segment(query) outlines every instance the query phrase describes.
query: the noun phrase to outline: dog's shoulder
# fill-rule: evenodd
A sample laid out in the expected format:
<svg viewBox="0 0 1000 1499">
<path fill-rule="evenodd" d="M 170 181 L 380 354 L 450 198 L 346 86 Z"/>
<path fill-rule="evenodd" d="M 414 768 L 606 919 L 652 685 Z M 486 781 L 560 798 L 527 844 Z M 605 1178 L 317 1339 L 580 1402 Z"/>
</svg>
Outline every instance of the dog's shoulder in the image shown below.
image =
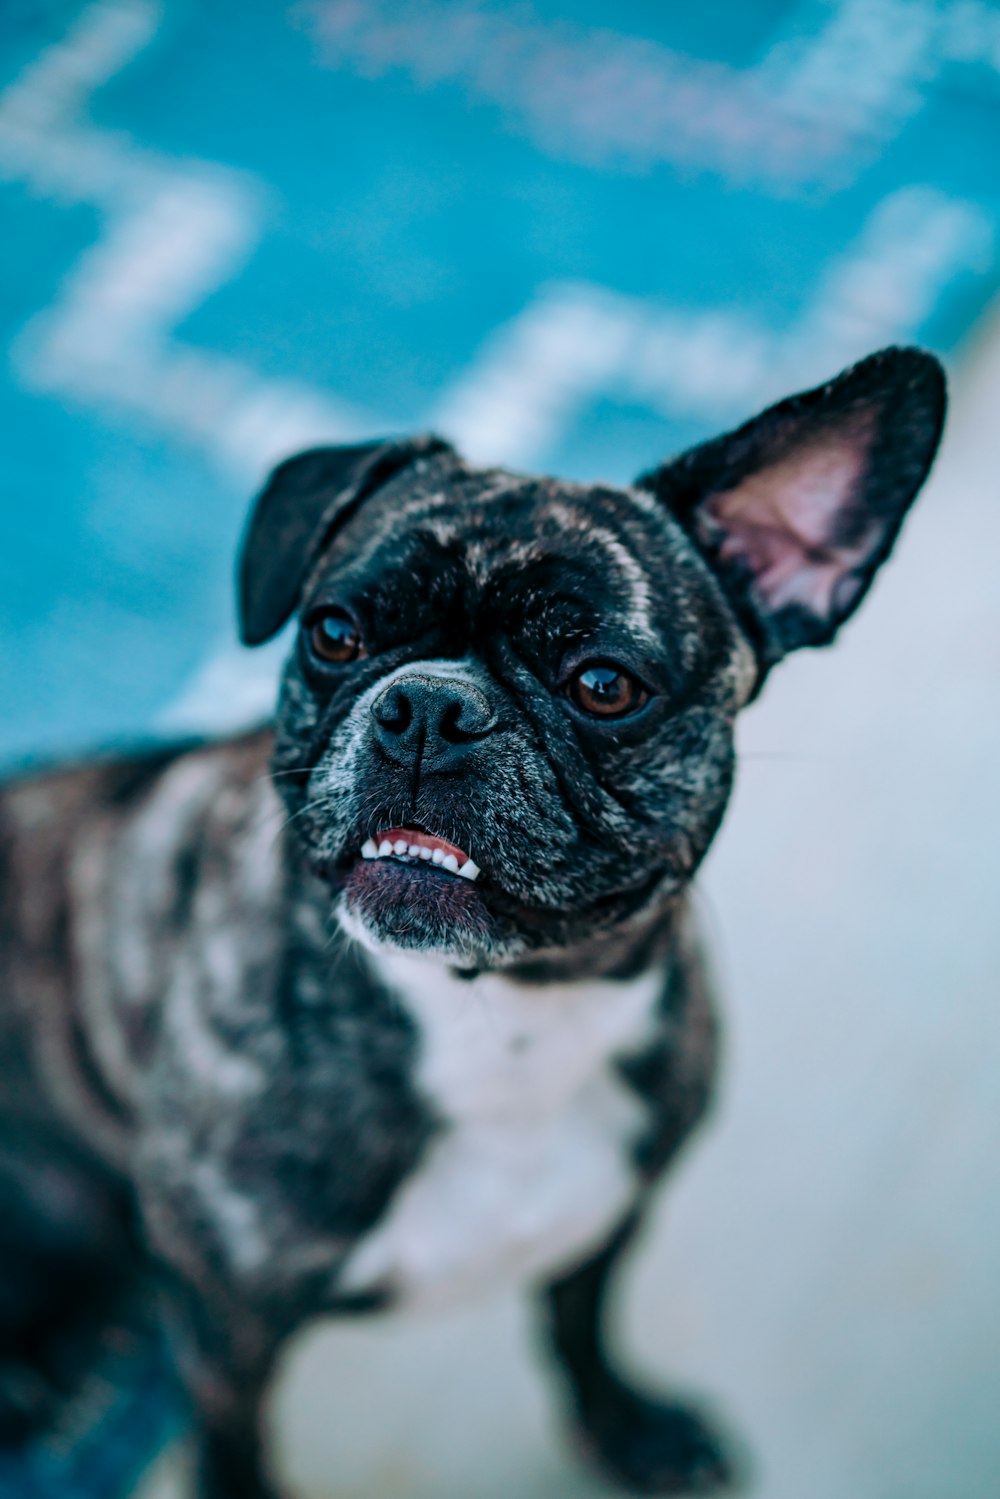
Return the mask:
<svg viewBox="0 0 1000 1499">
<path fill-rule="evenodd" d="M 101 853 L 118 861 L 130 828 L 143 819 L 159 825 L 168 841 L 178 827 L 184 807 L 209 806 L 224 785 L 237 795 L 265 773 L 272 735 L 264 730 L 225 741 L 150 746 L 133 754 L 41 768 L 13 777 L 0 787 L 0 928 L 8 954 L 47 956 L 48 966 L 68 977 L 73 964 L 68 961 L 81 881 L 87 883 L 85 865 L 100 860 Z M 139 876 L 148 876 L 148 863 Z"/>
<path fill-rule="evenodd" d="M 635 1144 L 635 1161 L 645 1179 L 654 1180 L 670 1165 L 676 1153 L 708 1113 L 713 1102 L 720 1064 L 721 1034 L 713 976 L 696 919 L 689 903 L 678 916 L 671 954 L 658 1006 L 658 1025 L 648 1044 L 619 1059 L 619 1066 L 630 1087 L 647 1105 L 647 1125 Z"/>
<path fill-rule="evenodd" d="M 157 746 L 129 755 L 36 769 L 11 779 L 0 789 L 0 1045 L 44 1057 L 41 1087 L 46 1093 L 98 1100 L 97 1108 L 83 1107 L 86 1117 L 115 1109 L 97 1053 L 116 1033 L 108 1018 L 138 967 L 151 974 L 155 964 L 140 961 L 152 948 L 170 910 L 179 911 L 197 874 L 191 867 L 193 849 L 205 846 L 201 834 L 212 818 L 249 806 L 255 786 L 272 796 L 265 774 L 272 736 L 264 730 L 223 742 Z"/>
<path fill-rule="evenodd" d="M 29 867 L 35 857 L 49 861 L 62 859 L 86 827 L 100 820 L 106 824 L 125 824 L 148 797 L 154 796 L 169 775 L 190 775 L 192 785 L 199 767 L 222 776 L 235 787 L 264 773 L 274 739 L 270 729 L 262 729 L 236 737 L 214 741 L 189 741 L 143 746 L 131 753 L 42 766 L 8 777 L 0 786 L 0 826 L 5 867 L 20 859 Z"/>
</svg>

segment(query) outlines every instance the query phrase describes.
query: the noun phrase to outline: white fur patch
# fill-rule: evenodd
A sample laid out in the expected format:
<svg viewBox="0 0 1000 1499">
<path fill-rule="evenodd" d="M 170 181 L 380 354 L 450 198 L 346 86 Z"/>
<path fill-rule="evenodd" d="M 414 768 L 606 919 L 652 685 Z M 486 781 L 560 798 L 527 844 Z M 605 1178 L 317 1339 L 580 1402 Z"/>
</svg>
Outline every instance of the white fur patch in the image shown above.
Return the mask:
<svg viewBox="0 0 1000 1499">
<path fill-rule="evenodd" d="M 402 1184 L 381 1222 L 351 1253 L 337 1291 L 361 1291 L 388 1279 L 408 1303 L 438 1303 L 499 1279 L 530 1279 L 555 1272 L 599 1246 L 632 1203 L 638 1186 L 629 1151 L 642 1128 L 643 1109 L 611 1066 L 613 1058 L 637 1049 L 650 1037 L 663 975 L 649 974 L 628 982 L 599 981 L 528 987 L 494 974 L 463 982 L 433 959 L 382 953 L 376 966 L 419 1026 L 422 1050 L 417 1083 L 445 1123 L 412 1176 Z"/>
</svg>

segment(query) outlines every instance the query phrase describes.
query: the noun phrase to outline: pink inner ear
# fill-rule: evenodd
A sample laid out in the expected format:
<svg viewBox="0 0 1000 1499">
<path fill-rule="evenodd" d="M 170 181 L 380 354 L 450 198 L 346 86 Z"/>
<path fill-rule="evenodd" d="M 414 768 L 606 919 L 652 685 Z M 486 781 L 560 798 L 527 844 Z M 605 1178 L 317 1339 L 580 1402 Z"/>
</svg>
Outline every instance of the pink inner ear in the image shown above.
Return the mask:
<svg viewBox="0 0 1000 1499">
<path fill-rule="evenodd" d="M 704 513 L 724 535 L 717 555 L 724 561 L 744 561 L 753 573 L 758 595 L 772 612 L 797 603 L 821 618 L 828 618 L 849 600 L 834 597 L 839 583 L 870 554 L 878 539 L 878 526 L 873 521 L 848 545 L 834 543 L 840 515 L 858 499 L 867 453 L 868 423 L 862 431 L 857 423 L 850 433 L 843 430 L 797 448 L 785 457 L 753 472 L 731 489 L 711 495 L 705 502 Z"/>
</svg>

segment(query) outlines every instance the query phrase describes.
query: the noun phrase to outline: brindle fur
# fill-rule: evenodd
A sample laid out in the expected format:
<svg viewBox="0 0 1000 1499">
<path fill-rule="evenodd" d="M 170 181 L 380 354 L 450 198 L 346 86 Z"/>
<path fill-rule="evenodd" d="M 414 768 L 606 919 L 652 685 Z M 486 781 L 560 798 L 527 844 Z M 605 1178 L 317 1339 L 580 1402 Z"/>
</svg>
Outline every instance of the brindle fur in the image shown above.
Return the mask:
<svg viewBox="0 0 1000 1499">
<path fill-rule="evenodd" d="M 718 1028 L 687 910 L 689 884 L 720 821 L 733 780 L 733 721 L 781 650 L 783 624 L 737 564 L 691 521 L 689 459 L 627 491 L 470 470 L 445 443 L 422 441 L 296 459 L 271 481 L 244 547 L 244 636 L 264 639 L 290 609 L 347 603 L 362 619 L 369 655 L 350 667 L 319 671 L 300 638 L 286 667 L 274 731 L 24 777 L 0 793 L 0 1123 L 0 1213 L 18 1208 L 23 1229 L 0 1239 L 0 1283 L 14 1283 L 55 1237 L 95 1324 L 110 1305 L 123 1254 L 155 1266 L 200 1433 L 200 1493 L 207 1499 L 258 1499 L 273 1492 L 260 1456 L 260 1406 L 284 1338 L 317 1312 L 360 1314 L 392 1303 L 392 1282 L 346 1292 L 339 1271 L 448 1124 L 414 1082 L 420 1036 L 364 944 L 429 952 L 469 979 L 499 970 L 520 986 L 662 972 L 662 996 L 642 1046 L 613 1061 L 646 1114 L 634 1147 L 635 1205 L 606 1248 L 553 1270 L 546 1306 L 577 1416 L 599 1458 L 622 1482 L 649 1492 L 724 1483 L 730 1470 L 718 1444 L 695 1413 L 635 1394 L 609 1364 L 599 1326 L 605 1281 L 655 1182 L 706 1109 L 715 1073 Z M 827 389 L 817 407 L 827 428 L 843 406 L 874 473 L 885 473 L 890 436 L 905 452 L 910 474 L 898 505 L 856 487 L 849 504 L 883 515 L 840 615 L 850 612 L 884 554 L 932 456 L 941 422 L 940 380 L 928 356 L 899 352 Z M 403 681 L 424 663 L 454 665 L 454 692 L 489 704 L 489 730 L 450 747 L 438 770 L 396 760 L 373 738 L 371 706 L 387 680 Z M 46 1350 L 60 1332 L 38 1293 L 0 1316 L 0 1414 L 11 1437 L 46 1413 Z M 429 900 L 407 882 L 421 877 L 355 861 L 372 831 L 405 822 L 423 824 L 472 854 L 485 872 L 475 887 L 446 877 Z M 589 725 L 569 709 L 559 684 L 567 662 L 598 656 L 633 664 L 655 693 L 637 720 Z M 758 426 L 718 458 L 714 492 L 728 495 L 763 442 Z M 26 1210 L 25 1161 L 45 1160 L 55 1187 Z M 840 623 L 806 624 L 796 602 L 785 648 Z M 783 460 L 796 413 L 787 402 L 771 425 Z M 816 437 L 813 397 L 800 399 L 804 439 Z M 264 515 L 267 559 L 254 565 Z"/>
<path fill-rule="evenodd" d="M 257 1412 L 282 1337 L 319 1312 L 359 1313 L 391 1300 L 391 1287 L 362 1300 L 337 1294 L 337 1273 L 355 1243 L 377 1220 L 439 1123 L 410 1081 L 416 1039 L 406 1014 L 380 985 L 365 955 L 331 924 L 329 891 L 305 866 L 267 772 L 273 736 L 260 732 L 239 740 L 96 768 L 59 771 L 10 784 L 2 799 L 8 877 L 2 909 L 2 967 L 5 1136 L 38 1168 L 34 1130 L 44 1125 L 63 1146 L 59 1164 L 67 1172 L 82 1148 L 96 1184 L 70 1265 L 138 1200 L 146 1241 L 164 1272 L 184 1372 L 208 1426 L 224 1428 L 214 1458 L 228 1476 L 203 1479 L 205 1494 L 248 1494 Z M 716 1032 L 694 952 L 685 952 L 668 970 L 659 1032 L 643 1055 L 621 1060 L 622 1071 L 651 1104 L 648 1129 L 635 1144 L 640 1175 L 650 1180 L 696 1121 L 708 1100 Z M 36 1252 L 27 1239 L 7 1250 L 6 1275 Z M 51 1326 L 51 1308 L 39 1308 L 40 1335 Z M 0 1175 L 0 1189 L 9 1200 L 14 1183 Z M 81 1279 L 81 1295 L 93 1296 L 92 1280 Z M 123 1269 L 119 1239 L 113 1272 Z"/>
</svg>

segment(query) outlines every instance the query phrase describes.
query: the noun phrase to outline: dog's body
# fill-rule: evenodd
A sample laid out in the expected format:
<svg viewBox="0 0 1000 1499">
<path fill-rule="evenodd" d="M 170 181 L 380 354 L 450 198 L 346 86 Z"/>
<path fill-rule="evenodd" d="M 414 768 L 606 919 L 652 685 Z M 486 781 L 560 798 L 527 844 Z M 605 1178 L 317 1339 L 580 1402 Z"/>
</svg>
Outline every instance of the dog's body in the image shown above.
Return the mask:
<svg viewBox="0 0 1000 1499">
<path fill-rule="evenodd" d="M 298 864 L 267 767 L 273 737 L 264 732 L 226 744 L 29 779 L 9 788 L 2 803 L 9 880 L 1 916 L 3 965 L 6 1077 L 22 1082 L 26 1120 L 44 1123 L 89 1147 L 94 1159 L 135 1184 L 155 1253 L 215 1308 L 220 1332 L 251 1346 L 217 1352 L 223 1373 L 263 1384 L 280 1337 L 312 1315 L 357 1313 L 454 1297 L 501 1279 L 543 1284 L 600 1249 L 640 1207 L 645 1190 L 704 1109 L 714 1069 L 715 1028 L 694 945 L 680 920 L 667 960 L 631 978 L 517 982 L 489 973 L 466 980 L 425 956 L 369 954 L 329 930 L 327 890 Z M 283 982 L 291 989 L 282 1025 L 275 1025 L 275 993 Z M 17 1138 L 19 1109 L 9 1100 L 8 1131 Z M 101 1207 L 124 1218 L 125 1208 L 109 1200 Z"/>
<path fill-rule="evenodd" d="M 438 440 L 323 452 L 283 465 L 260 500 L 244 547 L 240 605 L 245 640 L 265 639 L 300 605 L 304 628 L 285 677 L 275 733 L 22 780 L 0 797 L 4 882 L 0 899 L 0 1101 L 7 1142 L 33 1141 L 51 1163 L 55 1207 L 93 1196 L 66 1219 L 57 1254 L 99 1266 L 111 1240 L 156 1264 L 202 1434 L 201 1485 L 206 1499 L 253 1499 L 269 1491 L 258 1460 L 258 1409 L 282 1341 L 309 1316 L 437 1301 L 508 1274 L 541 1289 L 578 1418 L 605 1466 L 633 1487 L 656 1491 L 722 1483 L 728 1464 L 699 1416 L 633 1393 L 606 1362 L 599 1325 L 606 1274 L 640 1218 L 648 1190 L 706 1109 L 716 1068 L 716 1025 L 688 909 L 687 886 L 721 818 L 732 780 L 732 720 L 785 649 L 828 639 L 865 590 L 930 462 L 942 419 L 941 379 L 929 357 L 903 351 L 884 356 L 628 490 L 589 489 L 469 469 Z M 11 1314 L 6 1368 L 39 1363 L 52 1310 L 25 1298 Z M 41 1200 L 29 1227 L 0 1251 L 14 1276 L 53 1239 Z M 25 1204 L 24 1148 L 0 1154 L 0 1200 Z"/>
</svg>

